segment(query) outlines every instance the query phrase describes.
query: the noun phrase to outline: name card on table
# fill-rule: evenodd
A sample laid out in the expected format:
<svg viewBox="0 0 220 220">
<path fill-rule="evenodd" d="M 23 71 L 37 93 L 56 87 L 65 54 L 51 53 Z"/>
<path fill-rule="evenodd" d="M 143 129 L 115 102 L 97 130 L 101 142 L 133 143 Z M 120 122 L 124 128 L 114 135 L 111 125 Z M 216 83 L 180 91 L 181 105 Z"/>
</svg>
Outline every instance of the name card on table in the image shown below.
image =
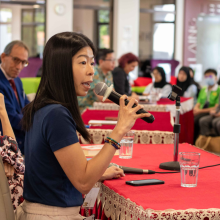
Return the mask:
<svg viewBox="0 0 220 220">
<path fill-rule="evenodd" d="M 117 121 L 102 120 L 91 120 L 87 123 L 91 126 L 95 126 L 110 125 L 116 125 L 117 123 Z"/>
<path fill-rule="evenodd" d="M 94 207 L 96 201 L 100 188 L 98 187 L 93 187 L 90 191 L 86 196 L 84 202 L 82 206 L 82 208 L 88 208 L 90 209 Z"/>
</svg>

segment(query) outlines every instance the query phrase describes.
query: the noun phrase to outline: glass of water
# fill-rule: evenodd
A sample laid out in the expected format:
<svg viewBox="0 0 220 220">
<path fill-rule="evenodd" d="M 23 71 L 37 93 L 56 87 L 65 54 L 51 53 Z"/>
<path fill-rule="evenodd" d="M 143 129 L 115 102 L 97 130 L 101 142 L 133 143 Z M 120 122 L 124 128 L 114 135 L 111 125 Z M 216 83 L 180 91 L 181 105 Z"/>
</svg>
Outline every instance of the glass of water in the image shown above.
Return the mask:
<svg viewBox="0 0 220 220">
<path fill-rule="evenodd" d="M 121 147 L 119 153 L 119 158 L 124 159 L 128 159 L 132 158 L 133 151 L 133 147 L 134 135 L 135 135 L 134 131 L 130 131 L 126 133 L 122 139 L 120 143 L 121 145 Z"/>
<path fill-rule="evenodd" d="M 179 161 L 180 165 L 181 179 L 181 186 L 184 187 L 195 187 L 197 186 L 198 174 L 200 158 L 200 153 L 194 152 L 180 152 L 179 154 L 180 156 Z"/>
</svg>

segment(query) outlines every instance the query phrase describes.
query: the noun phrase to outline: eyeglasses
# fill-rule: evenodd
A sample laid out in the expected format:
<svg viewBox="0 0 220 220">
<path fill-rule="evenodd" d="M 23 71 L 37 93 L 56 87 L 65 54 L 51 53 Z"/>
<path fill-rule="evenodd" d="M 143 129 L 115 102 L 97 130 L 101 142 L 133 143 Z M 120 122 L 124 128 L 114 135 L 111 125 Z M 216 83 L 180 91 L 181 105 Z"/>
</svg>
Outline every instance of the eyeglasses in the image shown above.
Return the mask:
<svg viewBox="0 0 220 220">
<path fill-rule="evenodd" d="M 20 65 L 18 64 L 22 63 L 22 66 L 27 67 L 29 63 L 28 62 L 27 60 L 22 60 L 16 57 L 14 57 L 10 55 L 7 55 L 13 58 L 11 59 L 14 61 L 15 65 Z"/>
<path fill-rule="evenodd" d="M 115 62 L 116 59 L 103 59 L 106 61 Z"/>
</svg>

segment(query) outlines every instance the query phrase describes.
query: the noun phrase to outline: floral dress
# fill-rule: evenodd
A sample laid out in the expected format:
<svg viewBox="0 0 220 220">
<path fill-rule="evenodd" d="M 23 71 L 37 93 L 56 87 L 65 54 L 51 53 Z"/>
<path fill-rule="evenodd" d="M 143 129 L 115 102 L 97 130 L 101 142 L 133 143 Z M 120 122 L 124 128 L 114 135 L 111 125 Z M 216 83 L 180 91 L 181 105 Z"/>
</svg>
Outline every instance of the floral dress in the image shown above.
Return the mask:
<svg viewBox="0 0 220 220">
<path fill-rule="evenodd" d="M 10 137 L 6 136 L 0 136 L 0 156 L 2 157 L 3 163 L 7 163 L 14 167 L 14 174 L 11 179 L 9 177 L 8 179 L 9 187 L 11 195 L 12 202 L 14 210 L 23 202 L 23 187 L 24 175 L 25 167 L 23 162 L 23 158 L 17 144 L 16 140 Z"/>
</svg>

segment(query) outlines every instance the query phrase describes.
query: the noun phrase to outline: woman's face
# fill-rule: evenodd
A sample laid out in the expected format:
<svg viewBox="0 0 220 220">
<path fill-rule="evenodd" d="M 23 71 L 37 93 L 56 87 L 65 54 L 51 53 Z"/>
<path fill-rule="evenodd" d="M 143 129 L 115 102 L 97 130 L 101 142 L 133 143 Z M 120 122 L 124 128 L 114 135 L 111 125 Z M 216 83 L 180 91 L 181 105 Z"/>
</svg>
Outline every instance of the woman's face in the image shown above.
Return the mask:
<svg viewBox="0 0 220 220">
<path fill-rule="evenodd" d="M 153 70 L 153 75 L 155 79 L 156 84 L 157 83 L 161 82 L 162 78 L 162 77 L 158 70 L 156 69 Z"/>
<path fill-rule="evenodd" d="M 74 82 L 75 89 L 77 96 L 86 96 L 90 88 L 90 83 L 92 83 L 94 74 L 94 55 L 92 50 L 89 46 L 83 48 L 74 55 L 72 59 L 72 66 Z"/>
<path fill-rule="evenodd" d="M 128 75 L 129 73 L 129 72 L 133 71 L 138 64 L 138 62 L 137 61 L 133 61 L 135 62 L 127 63 L 125 65 L 124 70 Z"/>
<path fill-rule="evenodd" d="M 192 78 L 194 78 L 194 74 L 192 70 L 190 69 L 189 71 L 191 79 Z"/>
<path fill-rule="evenodd" d="M 187 79 L 187 74 L 182 70 L 180 70 L 178 74 L 178 80 L 181 82 L 185 82 Z"/>
</svg>

